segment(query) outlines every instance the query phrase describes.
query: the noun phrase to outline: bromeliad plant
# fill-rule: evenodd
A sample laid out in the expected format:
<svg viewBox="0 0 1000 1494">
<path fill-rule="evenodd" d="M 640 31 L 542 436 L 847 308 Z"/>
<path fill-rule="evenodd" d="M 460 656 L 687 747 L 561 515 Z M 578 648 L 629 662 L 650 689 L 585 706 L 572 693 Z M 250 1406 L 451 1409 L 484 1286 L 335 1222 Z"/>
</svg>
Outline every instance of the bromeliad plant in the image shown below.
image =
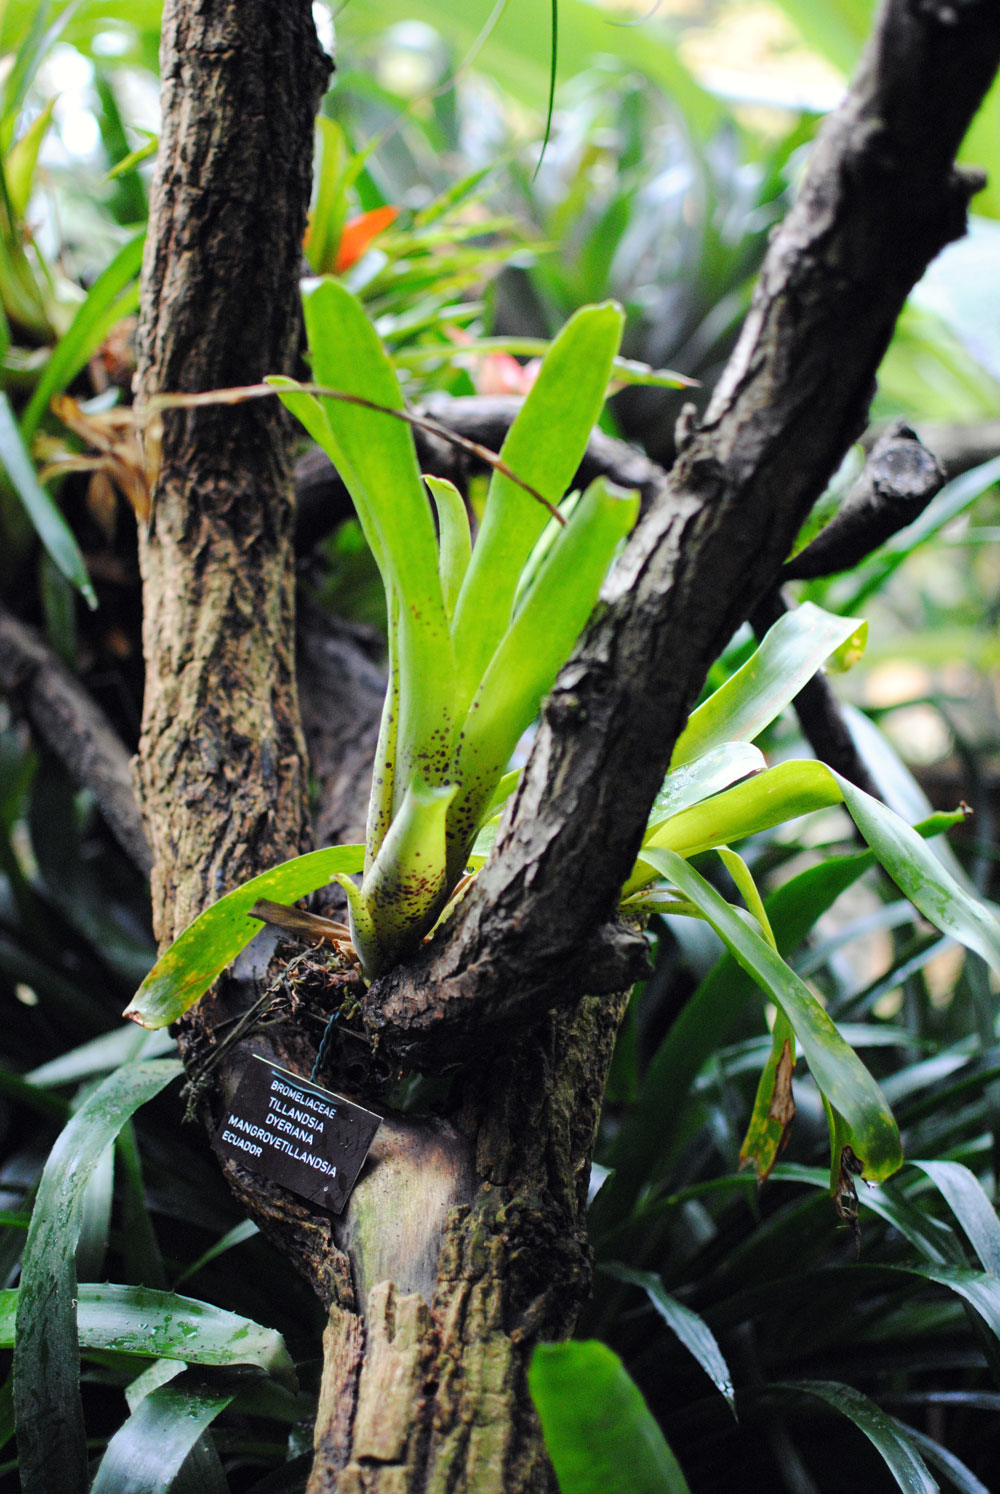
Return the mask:
<svg viewBox="0 0 1000 1494">
<path fill-rule="evenodd" d="M 428 477 L 438 530 L 417 467 L 396 374 L 360 306 L 342 284 L 321 280 L 306 296 L 306 315 L 315 385 L 273 380 L 283 400 L 333 460 L 352 492 L 362 526 L 384 580 L 389 628 L 389 682 L 374 772 L 366 844 L 315 851 L 255 877 L 204 912 L 159 960 L 126 1013 L 148 1027 L 161 1027 L 183 1015 L 260 928 L 253 910 L 260 898 L 290 902 L 335 879 L 348 893 L 351 938 L 366 977 L 373 980 L 416 948 L 446 911 L 460 881 L 483 865 L 517 774 L 506 772 L 511 755 L 591 612 L 612 556 L 634 521 L 638 501 L 602 480 L 555 505 L 571 481 L 605 394 L 622 327 L 622 313 L 611 303 L 581 310 L 556 339 L 502 449 L 474 546 L 465 503 L 450 484 Z M 866 625 L 807 604 L 777 622 L 750 660 L 691 715 L 651 815 L 638 861 L 622 893 L 626 910 L 665 909 L 705 919 L 777 1008 L 771 1055 L 761 1079 L 743 1155 L 765 1177 L 778 1159 L 788 1122 L 781 1102 L 800 1048 L 822 1093 L 831 1134 L 831 1190 L 849 1211 L 857 1170 L 876 1180 L 890 1176 L 902 1162 L 898 1130 L 882 1092 L 811 991 L 781 957 L 750 872 L 730 844 L 810 811 L 843 803 L 877 859 L 925 917 L 1000 969 L 1000 924 L 964 890 L 905 821 L 816 761 L 785 762 L 769 768 L 753 742 L 828 658 L 845 668 L 864 648 Z M 746 906 L 737 910 L 689 862 L 693 856 L 716 848 Z"/>
</svg>

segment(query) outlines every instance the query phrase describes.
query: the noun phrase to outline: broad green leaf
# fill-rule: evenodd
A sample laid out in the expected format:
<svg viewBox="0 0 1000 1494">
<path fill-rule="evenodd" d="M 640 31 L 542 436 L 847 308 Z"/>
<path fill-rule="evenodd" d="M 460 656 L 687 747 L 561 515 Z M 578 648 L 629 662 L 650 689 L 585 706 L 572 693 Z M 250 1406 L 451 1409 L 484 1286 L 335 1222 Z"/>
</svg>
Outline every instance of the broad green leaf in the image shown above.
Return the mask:
<svg viewBox="0 0 1000 1494">
<path fill-rule="evenodd" d="M 689 1494 L 687 1482 L 647 1405 L 617 1356 L 602 1343 L 590 1341 L 539 1345 L 533 1356 L 528 1376 L 529 1388 L 542 1425 L 546 1447 L 556 1472 L 561 1494 Z"/>
<path fill-rule="evenodd" d="M 145 229 L 128 241 L 94 282 L 64 335 L 57 344 L 22 418 L 21 429 L 25 443 L 30 442 L 52 398 L 64 390 L 94 352 L 113 325 L 136 309 L 138 302 L 138 287 L 136 281 L 141 265 L 145 236 Z"/>
<path fill-rule="evenodd" d="M 811 759 L 783 762 L 717 795 L 662 821 L 646 839 L 636 865 L 622 893 L 628 897 L 652 879 L 650 869 L 655 865 L 648 853 L 655 848 L 669 848 L 686 857 L 739 840 L 807 813 L 842 803 L 843 795 L 834 775 L 826 766 Z"/>
<path fill-rule="evenodd" d="M 974 1248 L 984 1269 L 1000 1279 L 1000 1223 L 994 1206 L 979 1180 L 971 1170 L 958 1162 L 945 1160 L 913 1160 L 911 1165 L 922 1170 L 932 1182 L 945 1199 Z"/>
<path fill-rule="evenodd" d="M 353 943 L 370 980 L 399 961 L 422 937 L 434 923 L 451 889 L 446 879 L 446 826 L 448 811 L 458 791 L 458 784 L 428 786 L 420 783 L 411 783 L 359 892 L 342 876 L 337 877 L 348 893 Z"/>
<path fill-rule="evenodd" d="M 653 805 L 644 839 L 648 837 L 664 820 L 720 792 L 739 780 L 764 770 L 767 765 L 763 754 L 749 742 L 724 742 L 668 773 Z"/>
<path fill-rule="evenodd" d="M 987 906 L 964 890 L 931 852 L 913 828 L 878 801 L 837 775 L 844 802 L 861 833 L 897 886 L 933 925 L 982 957 L 996 973 L 1000 974 L 1000 924 Z"/>
<path fill-rule="evenodd" d="M 450 760 L 454 697 L 452 641 L 439 580 L 437 539 L 408 424 L 389 415 L 332 398 L 320 398 L 331 434 L 323 443 L 350 491 L 364 529 L 377 537 L 373 552 L 385 579 L 399 598 L 398 633 L 400 693 L 394 809 L 400 804 L 411 771 L 418 769 L 424 782 L 443 782 Z M 319 384 L 400 411 L 404 409 L 398 378 L 366 314 L 344 285 L 325 279 L 305 296 L 305 316 L 314 376 Z"/>
<path fill-rule="evenodd" d="M 939 1488 L 903 1427 L 869 1398 L 851 1386 L 831 1381 L 801 1381 L 774 1385 L 770 1389 L 819 1399 L 851 1420 L 878 1450 L 900 1489 L 907 1494 L 938 1494 Z"/>
<path fill-rule="evenodd" d="M 744 1003 L 756 993 L 756 983 L 727 950 L 676 1018 L 650 1062 L 636 1104 L 627 1112 L 606 1160 L 614 1173 L 594 1203 L 589 1220 L 597 1238 L 631 1209 L 643 1186 L 658 1176 L 675 1149 L 685 1107 L 680 1097 L 688 1096 L 696 1077 L 717 1047 L 724 1042 Z M 876 863 L 872 853 L 867 851 L 828 860 L 799 874 L 767 897 L 765 907 L 781 954 L 787 959 L 793 954 L 821 914 L 831 907 L 839 896 Z"/>
<path fill-rule="evenodd" d="M 79 1350 L 77 1337 L 75 1256 L 87 1184 L 101 1158 L 131 1114 L 182 1073 L 181 1061 L 169 1059 L 130 1065 L 113 1073 L 92 1093 L 64 1128 L 48 1157 L 39 1186 L 23 1260 L 14 1349 L 15 1396 L 24 1494 L 83 1494 L 87 1485 L 85 1434 L 79 1387 Z"/>
<path fill-rule="evenodd" d="M 501 456 L 508 467 L 552 503 L 559 503 L 574 477 L 606 395 L 611 360 L 618 348 L 624 320 L 622 310 L 611 302 L 579 310 L 556 337 L 544 359 L 536 381 L 503 442 Z M 470 701 L 498 644 L 507 631 L 521 571 L 550 517 L 546 509 L 519 486 L 495 470 L 491 480 L 482 522 L 455 614 L 455 652 L 460 706 L 464 709 Z"/>
<path fill-rule="evenodd" d="M 251 1365 L 271 1375 L 294 1391 L 298 1387 L 294 1368 L 281 1335 L 247 1318 L 199 1300 L 165 1291 L 114 1283 L 81 1283 L 77 1290 L 77 1322 L 80 1347 L 218 1366 Z M 0 1347 L 9 1348 L 14 1344 L 14 1323 L 18 1293 L 17 1288 L 0 1292 Z"/>
<path fill-rule="evenodd" d="M 670 767 L 676 768 L 723 742 L 738 740 L 752 741 L 785 707 L 818 670 L 826 658 L 852 639 L 856 648 L 863 648 L 868 625 L 859 619 L 838 617 L 808 602 L 783 616 L 771 627 L 750 660 L 693 712 L 675 747 Z"/>
<path fill-rule="evenodd" d="M 844 1138 L 864 1164 L 865 1176 L 876 1181 L 891 1175 L 903 1162 L 898 1130 L 890 1110 L 878 1086 L 812 993 L 760 934 L 743 922 L 727 901 L 676 852 L 651 847 L 646 852 L 658 871 L 699 908 L 739 963 L 782 1010 L 792 1026 L 816 1084 L 845 1126 Z"/>
<path fill-rule="evenodd" d="M 161 1028 L 176 1020 L 193 1005 L 263 927 L 261 921 L 250 916 L 249 910 L 260 897 L 289 904 L 324 885 L 340 873 L 360 873 L 364 865 L 363 846 L 335 846 L 296 857 L 251 879 L 210 906 L 169 946 L 142 983 L 124 1015 L 148 1028 Z"/>
<path fill-rule="evenodd" d="M 197 1443 L 216 1416 L 230 1404 L 238 1392 L 238 1386 L 214 1387 L 201 1376 L 188 1372 L 149 1392 L 110 1440 L 91 1488 L 91 1494 L 164 1494 L 179 1488 L 178 1477 Z M 199 1465 L 196 1487 L 205 1494 L 220 1494 L 229 1487 L 214 1456 L 216 1477 Z"/>
<path fill-rule="evenodd" d="M 27 450 L 6 394 L 0 392 L 0 461 L 13 487 L 28 513 L 41 542 L 59 570 L 82 594 L 92 609 L 97 607 L 97 599 L 77 542 L 56 503 L 39 482 L 33 462 Z"/>
<path fill-rule="evenodd" d="M 639 499 L 599 477 L 588 488 L 549 551 L 490 662 L 463 724 L 458 755 L 458 775 L 462 787 L 448 822 L 454 837 L 449 848 L 449 873 L 453 882 L 465 867 L 470 840 L 522 733 L 533 719 L 592 610 L 615 549 L 634 524 Z"/>
<path fill-rule="evenodd" d="M 602 1273 L 636 1286 L 644 1291 L 654 1309 L 694 1357 L 728 1403 L 735 1416 L 735 1398 L 731 1374 L 714 1334 L 702 1318 L 667 1292 L 659 1275 L 653 1272 L 635 1270 L 616 1261 L 601 1264 Z"/>
</svg>

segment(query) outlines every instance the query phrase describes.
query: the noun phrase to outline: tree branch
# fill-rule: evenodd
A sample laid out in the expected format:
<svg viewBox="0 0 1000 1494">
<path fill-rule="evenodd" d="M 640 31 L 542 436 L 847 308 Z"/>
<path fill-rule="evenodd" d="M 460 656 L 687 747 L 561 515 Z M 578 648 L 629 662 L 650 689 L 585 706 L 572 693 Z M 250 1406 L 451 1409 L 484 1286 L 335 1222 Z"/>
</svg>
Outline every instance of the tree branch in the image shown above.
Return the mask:
<svg viewBox="0 0 1000 1494">
<path fill-rule="evenodd" d="M 577 995 L 581 987 L 568 978 L 581 947 L 609 922 L 678 735 L 710 665 L 736 626 L 774 584 L 797 528 L 866 420 L 875 374 L 905 297 L 932 257 L 963 230 L 968 201 L 979 180 L 954 170 L 954 155 L 1000 58 L 1000 14 L 994 0 L 970 0 L 962 6 L 888 0 L 845 102 L 822 129 L 796 205 L 772 242 L 743 332 L 700 426 L 679 431 L 679 454 L 666 490 L 641 522 L 606 588 L 605 607 L 557 682 L 545 708 L 533 751 L 488 863 L 454 917 L 412 962 L 377 982 L 368 993 L 365 1018 L 386 1044 L 411 1064 L 435 1067 L 455 1057 L 471 1029 Z"/>
<path fill-rule="evenodd" d="M 152 862 L 132 784 L 129 753 L 106 716 L 77 679 L 33 630 L 0 607 L 0 689 L 20 706 L 38 738 L 63 765 L 76 783 L 89 789 L 108 828 L 139 871 L 148 876 Z"/>
</svg>

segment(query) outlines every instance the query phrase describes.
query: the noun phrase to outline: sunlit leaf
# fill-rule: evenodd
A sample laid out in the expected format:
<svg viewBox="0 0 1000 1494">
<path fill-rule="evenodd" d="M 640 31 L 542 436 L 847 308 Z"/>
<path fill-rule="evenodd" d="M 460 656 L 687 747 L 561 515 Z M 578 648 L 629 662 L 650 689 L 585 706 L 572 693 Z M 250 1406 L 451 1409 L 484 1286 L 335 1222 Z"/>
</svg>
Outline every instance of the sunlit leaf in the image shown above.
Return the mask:
<svg viewBox="0 0 1000 1494">
<path fill-rule="evenodd" d="M 533 1356 L 529 1373 L 529 1388 L 542 1425 L 547 1450 L 556 1472 L 561 1494 L 690 1494 L 684 1475 L 638 1389 L 615 1354 L 601 1342 L 540 1343 Z"/>
</svg>

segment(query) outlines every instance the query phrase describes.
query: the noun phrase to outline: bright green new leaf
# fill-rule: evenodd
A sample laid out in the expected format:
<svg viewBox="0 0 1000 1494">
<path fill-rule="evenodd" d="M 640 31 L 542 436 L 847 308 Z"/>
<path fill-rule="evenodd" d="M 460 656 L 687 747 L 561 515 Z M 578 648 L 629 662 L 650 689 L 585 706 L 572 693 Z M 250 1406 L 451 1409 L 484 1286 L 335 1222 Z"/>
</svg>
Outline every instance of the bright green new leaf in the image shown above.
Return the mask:
<svg viewBox="0 0 1000 1494">
<path fill-rule="evenodd" d="M 26 447 L 6 394 L 0 392 L 0 461 L 13 487 L 28 513 L 41 542 L 59 570 L 81 593 L 93 609 L 97 607 L 97 599 L 76 539 L 54 501 L 39 482 L 34 465 Z"/>
<path fill-rule="evenodd" d="M 504 441 L 501 456 L 510 469 L 554 504 L 559 502 L 572 482 L 605 399 L 612 359 L 617 350 L 625 320 L 621 309 L 611 302 L 578 310 L 551 345 L 535 382 Z M 454 627 L 459 706 L 463 710 L 471 700 L 489 662 L 509 626 L 514 599 L 523 568 L 549 518 L 547 510 L 512 480 L 495 471 L 491 480 L 482 522 L 456 611 Z"/>
<path fill-rule="evenodd" d="M 868 625 L 858 619 L 835 616 L 810 603 L 784 615 L 772 626 L 750 660 L 693 712 L 675 747 L 670 767 L 677 768 L 722 742 L 738 740 L 752 741 L 785 707 L 818 670 L 826 658 L 849 642 L 856 653 L 863 647 Z"/>
<path fill-rule="evenodd" d="M 599 1268 L 603 1274 L 639 1287 L 645 1292 L 654 1309 L 694 1357 L 725 1399 L 735 1417 L 736 1411 L 734 1390 L 730 1371 L 716 1339 L 704 1319 L 666 1292 L 661 1277 L 654 1272 L 640 1271 L 616 1261 L 602 1264 Z"/>
<path fill-rule="evenodd" d="M 737 781 L 764 770 L 767 765 L 763 754 L 749 742 L 724 742 L 669 772 L 654 802 L 644 839 L 650 838 L 659 825 L 672 816 L 718 793 Z"/>
<path fill-rule="evenodd" d="M 784 762 L 661 822 L 645 842 L 633 873 L 622 892 L 627 897 L 652 880 L 653 861 L 647 852 L 659 846 L 670 849 L 686 857 L 745 838 L 809 812 L 843 803 L 843 794 L 831 770 L 813 759 Z"/>
<path fill-rule="evenodd" d="M 53 97 L 25 130 L 9 151 L 3 165 L 11 210 L 15 218 L 23 219 L 35 181 L 35 175 L 39 152 L 50 126 L 56 101 Z"/>
<path fill-rule="evenodd" d="M 439 579 L 437 539 L 408 424 L 392 416 L 337 399 L 320 397 L 330 431 L 326 440 L 315 430 L 348 487 L 367 535 L 374 535 L 373 552 L 386 583 L 399 599 L 397 648 L 400 685 L 393 808 L 397 810 L 412 772 L 428 783 L 443 782 L 450 759 L 455 693 L 451 634 Z M 360 304 L 342 284 L 324 279 L 305 297 L 305 315 L 314 375 L 320 384 L 391 409 L 405 410 L 398 379 L 385 351 Z"/>
<path fill-rule="evenodd" d="M 424 480 L 434 500 L 438 517 L 440 559 L 439 568 L 444 603 L 449 619 L 453 618 L 458 597 L 470 561 L 472 545 L 468 513 L 465 502 L 455 485 L 447 479 L 425 474 Z"/>
<path fill-rule="evenodd" d="M 491 660 L 464 722 L 458 753 L 458 776 L 462 788 L 450 818 L 449 873 L 454 881 L 464 868 L 470 840 L 520 737 L 533 719 L 591 612 L 617 545 L 631 529 L 638 512 L 638 497 L 599 477 L 589 486 L 566 525 L 557 536 Z"/>
<path fill-rule="evenodd" d="M 250 916 L 249 910 L 259 898 L 291 903 L 324 885 L 340 873 L 360 873 L 363 867 L 364 847 L 355 845 L 330 847 L 291 859 L 248 881 L 207 908 L 163 954 L 142 983 L 124 1015 L 148 1028 L 161 1028 L 181 1017 L 208 989 L 210 985 L 262 928 L 261 921 Z"/>
<path fill-rule="evenodd" d="M 865 1176 L 878 1181 L 891 1175 L 903 1162 L 898 1130 L 884 1096 L 858 1057 L 841 1036 L 831 1018 L 801 980 L 759 934 L 739 917 L 726 900 L 675 851 L 649 847 L 646 853 L 656 870 L 698 907 L 737 960 L 784 1013 L 793 1028 L 817 1086 L 846 1127 L 845 1139 L 864 1164 Z"/>
<path fill-rule="evenodd" d="M 640 1392 L 614 1352 L 599 1341 L 538 1345 L 529 1368 L 529 1388 L 542 1425 L 546 1447 L 556 1472 L 561 1494 L 690 1494 L 683 1473 Z"/>
<path fill-rule="evenodd" d="M 297 1382 L 292 1361 L 280 1334 L 252 1320 L 204 1302 L 174 1293 L 115 1283 L 81 1283 L 77 1290 L 77 1326 L 80 1347 L 211 1365 L 252 1365 L 295 1391 Z M 18 1289 L 0 1291 L 0 1347 L 9 1348 L 14 1344 Z"/>
<path fill-rule="evenodd" d="M 79 1351 L 77 1335 L 75 1254 L 80 1231 L 87 1185 L 101 1158 L 136 1109 L 156 1095 L 184 1070 L 179 1060 L 167 1059 L 130 1065 L 113 1073 L 91 1094 L 66 1125 L 50 1153 L 41 1178 L 24 1255 L 17 1310 L 14 1368 L 23 1494 L 83 1494 L 87 1486 L 87 1464 L 83 1415 L 79 1387 Z"/>
</svg>

